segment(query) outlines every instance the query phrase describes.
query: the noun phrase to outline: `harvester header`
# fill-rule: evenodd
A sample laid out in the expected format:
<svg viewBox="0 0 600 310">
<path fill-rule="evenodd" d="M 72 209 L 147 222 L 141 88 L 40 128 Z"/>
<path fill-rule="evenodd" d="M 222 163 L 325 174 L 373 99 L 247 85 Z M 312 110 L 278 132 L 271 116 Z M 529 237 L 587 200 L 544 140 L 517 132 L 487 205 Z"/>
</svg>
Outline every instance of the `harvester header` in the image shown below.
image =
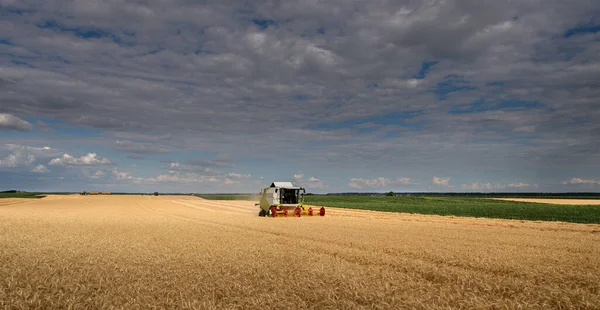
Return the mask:
<svg viewBox="0 0 600 310">
<path fill-rule="evenodd" d="M 304 188 L 295 186 L 290 182 L 272 182 L 270 186 L 262 190 L 262 195 L 259 203 L 255 204 L 255 205 L 260 207 L 259 216 L 265 217 L 269 216 L 272 217 L 293 215 L 299 217 L 303 215 L 311 216 L 316 215 L 325 216 L 325 207 L 322 207 L 318 210 L 314 210 L 309 205 L 308 209 L 304 204 L 304 195 L 306 192 Z"/>
</svg>

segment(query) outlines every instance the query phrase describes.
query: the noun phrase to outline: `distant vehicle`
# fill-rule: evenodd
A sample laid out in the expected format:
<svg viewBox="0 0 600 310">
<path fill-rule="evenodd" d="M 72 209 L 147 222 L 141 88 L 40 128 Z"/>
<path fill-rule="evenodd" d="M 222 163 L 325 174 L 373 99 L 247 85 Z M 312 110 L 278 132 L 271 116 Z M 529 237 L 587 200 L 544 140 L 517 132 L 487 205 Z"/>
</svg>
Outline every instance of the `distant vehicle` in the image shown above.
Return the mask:
<svg viewBox="0 0 600 310">
<path fill-rule="evenodd" d="M 270 187 L 263 189 L 259 204 L 258 202 L 254 205 L 260 207 L 259 216 L 264 217 L 276 217 L 279 215 L 288 216 L 288 211 L 294 215 L 299 217 L 302 215 L 314 216 L 312 207 L 306 208 L 303 203 L 304 199 L 305 189 L 302 187 L 296 187 L 290 182 L 273 182 Z M 320 216 L 325 216 L 325 208 L 322 207 L 317 211 Z"/>
<path fill-rule="evenodd" d="M 154 196 L 158 196 L 160 194 L 158 192 L 154 192 Z"/>
</svg>

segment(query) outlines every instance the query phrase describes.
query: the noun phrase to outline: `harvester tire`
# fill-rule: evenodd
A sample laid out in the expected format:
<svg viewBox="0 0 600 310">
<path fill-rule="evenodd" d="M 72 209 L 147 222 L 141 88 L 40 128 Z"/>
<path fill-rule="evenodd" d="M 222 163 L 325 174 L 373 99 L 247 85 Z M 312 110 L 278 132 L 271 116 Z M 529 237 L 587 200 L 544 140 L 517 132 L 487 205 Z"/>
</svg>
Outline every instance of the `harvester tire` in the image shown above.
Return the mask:
<svg viewBox="0 0 600 310">
<path fill-rule="evenodd" d="M 265 217 L 266 215 L 266 213 L 262 208 L 259 212 L 259 216 L 261 217 Z"/>
</svg>

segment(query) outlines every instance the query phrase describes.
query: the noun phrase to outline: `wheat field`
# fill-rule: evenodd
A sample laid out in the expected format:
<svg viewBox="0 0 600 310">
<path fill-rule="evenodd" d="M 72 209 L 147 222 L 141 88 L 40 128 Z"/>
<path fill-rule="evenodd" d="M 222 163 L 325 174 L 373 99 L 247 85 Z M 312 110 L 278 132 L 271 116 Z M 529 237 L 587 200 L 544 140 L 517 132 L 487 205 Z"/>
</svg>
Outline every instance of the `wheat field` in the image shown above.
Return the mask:
<svg viewBox="0 0 600 310">
<path fill-rule="evenodd" d="M 86 196 L 72 195 L 30 200 L 0 199 L 0 309 L 367 309 L 600 309 L 600 225 L 517 221 L 400 214 L 328 208 L 325 217 L 259 218 L 253 201 L 211 201 L 189 196 Z"/>
</svg>

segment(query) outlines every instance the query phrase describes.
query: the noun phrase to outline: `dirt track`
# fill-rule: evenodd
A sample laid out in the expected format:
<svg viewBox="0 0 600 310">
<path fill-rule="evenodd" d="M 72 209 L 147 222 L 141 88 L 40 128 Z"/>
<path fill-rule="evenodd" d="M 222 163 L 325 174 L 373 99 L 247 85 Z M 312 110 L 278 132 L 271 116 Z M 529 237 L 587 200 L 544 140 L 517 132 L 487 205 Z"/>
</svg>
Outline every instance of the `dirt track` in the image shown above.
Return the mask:
<svg viewBox="0 0 600 310">
<path fill-rule="evenodd" d="M 73 306 L 92 308 L 184 308 L 221 309 L 231 308 L 262 309 L 418 308 L 422 309 L 451 308 L 580 308 L 597 309 L 600 304 L 600 225 L 534 222 L 397 214 L 328 208 L 326 217 L 278 218 L 259 218 L 254 202 L 226 201 L 210 201 L 184 196 L 84 196 L 74 195 L 17 201 L 0 199 L 0 308 L 66 308 Z"/>
<path fill-rule="evenodd" d="M 491 198 L 497 200 L 516 201 L 525 202 L 542 203 L 551 204 L 572 205 L 600 205 L 600 200 L 586 199 L 550 199 L 528 198 Z"/>
</svg>

